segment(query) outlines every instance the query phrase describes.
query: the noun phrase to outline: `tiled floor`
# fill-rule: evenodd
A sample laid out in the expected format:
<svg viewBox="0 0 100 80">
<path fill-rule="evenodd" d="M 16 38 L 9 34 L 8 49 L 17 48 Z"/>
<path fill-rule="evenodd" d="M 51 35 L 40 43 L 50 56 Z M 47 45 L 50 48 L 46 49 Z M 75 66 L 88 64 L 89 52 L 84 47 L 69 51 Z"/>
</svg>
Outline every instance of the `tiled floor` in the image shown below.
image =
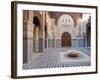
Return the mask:
<svg viewBox="0 0 100 80">
<path fill-rule="evenodd" d="M 34 58 L 32 63 L 27 65 L 25 65 L 24 64 L 23 69 L 35 69 L 48 68 L 52 68 L 65 67 L 69 67 L 84 66 L 90 66 L 90 61 L 77 63 L 78 62 L 71 63 L 67 63 L 67 62 L 62 64 L 60 61 L 60 53 L 63 52 L 67 52 L 67 50 L 77 50 L 82 52 L 90 58 L 90 49 L 88 48 L 49 48 L 49 49 L 42 54 L 41 54 L 35 58 Z M 39 53 L 34 53 L 37 54 Z"/>
</svg>

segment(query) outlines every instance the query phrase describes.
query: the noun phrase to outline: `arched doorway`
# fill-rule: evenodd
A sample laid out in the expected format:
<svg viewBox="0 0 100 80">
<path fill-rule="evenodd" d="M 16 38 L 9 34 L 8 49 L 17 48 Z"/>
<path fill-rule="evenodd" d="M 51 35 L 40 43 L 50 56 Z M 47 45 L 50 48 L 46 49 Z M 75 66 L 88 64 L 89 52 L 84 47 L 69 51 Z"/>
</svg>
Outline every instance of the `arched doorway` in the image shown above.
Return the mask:
<svg viewBox="0 0 100 80">
<path fill-rule="evenodd" d="M 86 43 L 87 45 L 85 46 L 90 47 L 91 45 L 91 17 L 88 18 L 88 23 L 86 25 Z"/>
<path fill-rule="evenodd" d="M 61 40 L 60 46 L 63 47 L 70 47 L 71 45 L 71 35 L 73 35 L 73 31 L 75 30 L 74 24 L 75 26 L 74 18 L 69 14 L 64 14 L 60 16 L 58 20 L 58 31 L 60 35 L 60 37 L 59 37 Z M 69 33 L 70 33 L 70 34 L 69 35 Z"/>
<path fill-rule="evenodd" d="M 70 47 L 71 45 L 71 35 L 69 33 L 65 32 L 66 33 L 63 33 L 61 37 L 63 39 L 61 41 L 62 47 Z"/>
<path fill-rule="evenodd" d="M 38 17 L 36 16 L 34 16 L 33 21 L 34 27 L 33 31 L 34 29 L 33 34 L 34 38 L 33 39 L 33 47 L 34 45 L 33 49 L 34 47 L 33 51 L 35 52 L 39 52 L 39 38 L 40 32 L 39 34 L 40 30 L 40 22 Z"/>
</svg>

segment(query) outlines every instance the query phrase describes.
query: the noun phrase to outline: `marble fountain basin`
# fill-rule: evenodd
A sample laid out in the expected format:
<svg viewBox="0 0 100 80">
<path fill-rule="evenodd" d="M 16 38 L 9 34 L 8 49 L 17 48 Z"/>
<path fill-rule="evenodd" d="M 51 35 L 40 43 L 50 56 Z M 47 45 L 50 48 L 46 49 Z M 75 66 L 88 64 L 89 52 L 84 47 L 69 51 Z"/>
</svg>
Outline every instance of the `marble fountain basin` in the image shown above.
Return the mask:
<svg viewBox="0 0 100 80">
<path fill-rule="evenodd" d="M 62 65 L 62 63 L 67 64 L 77 64 L 86 63 L 90 63 L 90 56 L 89 56 L 86 54 L 80 51 L 76 50 L 69 50 L 65 52 L 60 52 L 60 60 L 59 60 Z"/>
</svg>

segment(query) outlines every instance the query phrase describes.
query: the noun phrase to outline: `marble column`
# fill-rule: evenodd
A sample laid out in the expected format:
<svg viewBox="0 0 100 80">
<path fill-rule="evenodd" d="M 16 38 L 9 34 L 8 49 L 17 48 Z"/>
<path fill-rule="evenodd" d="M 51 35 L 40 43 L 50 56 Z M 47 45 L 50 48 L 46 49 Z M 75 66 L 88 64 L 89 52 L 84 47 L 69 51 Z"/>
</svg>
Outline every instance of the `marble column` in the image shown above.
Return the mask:
<svg viewBox="0 0 100 80">
<path fill-rule="evenodd" d="M 39 30 L 38 26 L 35 26 L 34 33 L 34 50 L 35 52 L 39 52 Z"/>
</svg>

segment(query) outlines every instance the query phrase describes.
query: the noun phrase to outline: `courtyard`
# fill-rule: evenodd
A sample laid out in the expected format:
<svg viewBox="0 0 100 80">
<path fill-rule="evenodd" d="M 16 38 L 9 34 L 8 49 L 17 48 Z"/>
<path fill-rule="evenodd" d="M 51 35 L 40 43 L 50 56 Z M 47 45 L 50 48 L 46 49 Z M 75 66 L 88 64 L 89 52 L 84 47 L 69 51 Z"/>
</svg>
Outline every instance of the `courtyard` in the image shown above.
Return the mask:
<svg viewBox="0 0 100 80">
<path fill-rule="evenodd" d="M 91 14 L 87 13 L 82 13 L 58 12 L 39 11 L 24 10 L 23 13 L 23 52 L 23 68 L 24 70 L 31 69 L 37 69 L 50 68 L 69 67 L 74 67 L 90 66 L 91 64 L 91 43 Z"/>
<path fill-rule="evenodd" d="M 33 59 L 33 61 L 29 64 L 25 64 L 23 65 L 23 69 L 27 70 L 28 69 L 36 69 L 51 68 L 58 68 L 62 67 L 60 68 L 67 67 L 73 67 L 86 66 L 90 66 L 91 65 L 90 61 L 91 63 L 90 59 L 90 55 L 91 57 L 90 52 L 90 48 L 84 47 L 76 48 L 70 47 L 66 47 L 64 48 L 49 48 L 43 51 L 45 52 L 41 53 L 34 53 L 32 54 L 37 54 L 37 57 Z M 83 57 L 79 58 L 73 59 L 66 57 L 66 58 L 63 56 L 62 55 L 68 51 L 70 50 L 74 50 L 82 52 Z"/>
</svg>

